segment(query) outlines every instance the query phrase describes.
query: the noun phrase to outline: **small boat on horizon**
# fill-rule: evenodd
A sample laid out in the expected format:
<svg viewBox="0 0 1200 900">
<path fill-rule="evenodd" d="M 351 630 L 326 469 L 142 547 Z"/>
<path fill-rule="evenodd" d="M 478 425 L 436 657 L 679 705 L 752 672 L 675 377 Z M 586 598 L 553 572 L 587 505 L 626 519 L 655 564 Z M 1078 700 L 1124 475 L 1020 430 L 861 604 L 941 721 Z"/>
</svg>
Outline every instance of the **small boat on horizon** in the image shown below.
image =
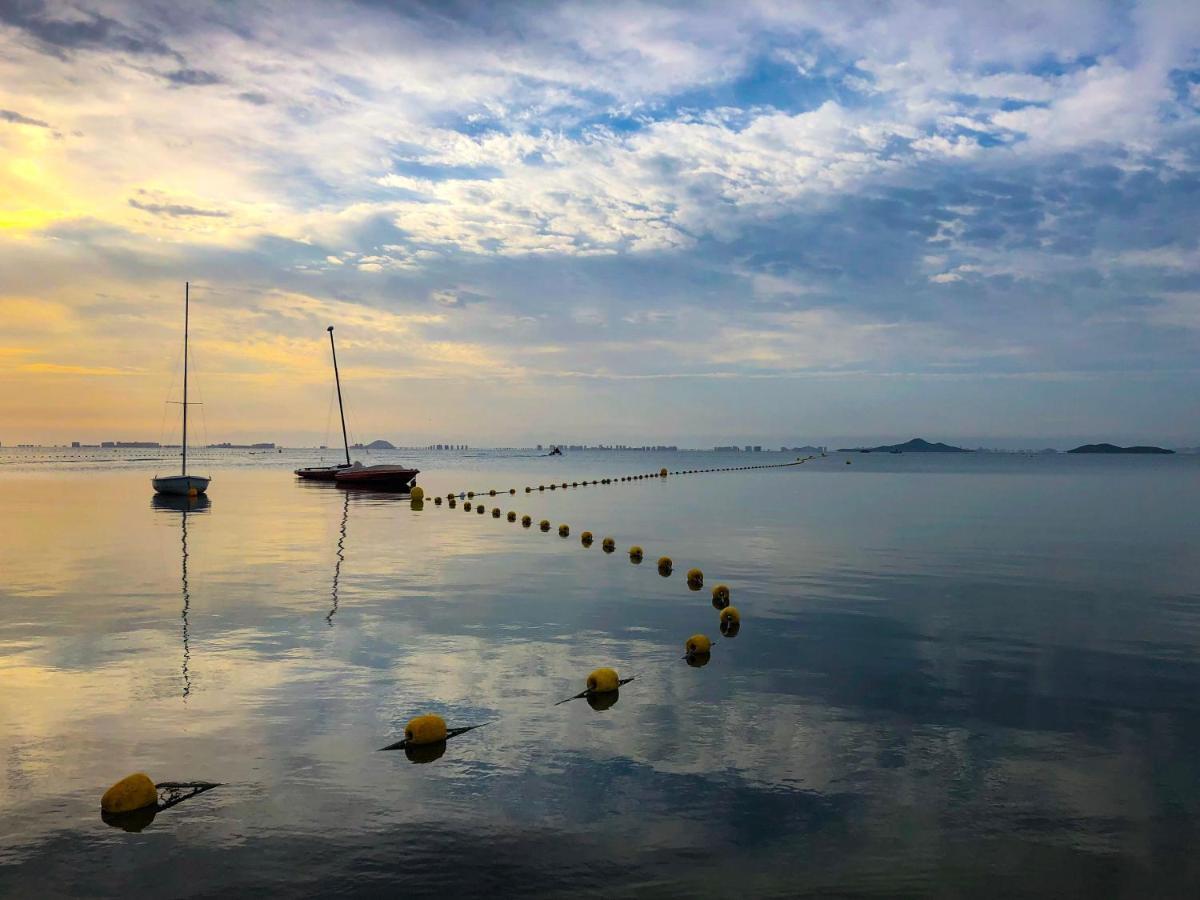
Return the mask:
<svg viewBox="0 0 1200 900">
<path fill-rule="evenodd" d="M 181 440 L 181 474 L 177 475 L 160 476 L 156 475 L 152 480 L 152 485 L 156 493 L 177 496 L 194 497 L 205 494 L 211 480 L 208 476 L 187 474 L 187 430 L 189 402 L 188 397 L 188 347 L 190 283 L 185 282 L 185 317 L 183 363 L 182 439 Z"/>
<path fill-rule="evenodd" d="M 315 481 L 331 481 L 343 486 L 356 487 L 369 487 L 384 490 L 405 490 L 411 487 L 420 470 L 394 465 L 383 465 L 365 466 L 359 462 L 351 462 L 337 360 L 333 326 L 328 326 L 340 417 L 346 461 L 330 466 L 318 466 L 304 467 L 294 470 L 294 474 L 303 479 Z"/>
</svg>

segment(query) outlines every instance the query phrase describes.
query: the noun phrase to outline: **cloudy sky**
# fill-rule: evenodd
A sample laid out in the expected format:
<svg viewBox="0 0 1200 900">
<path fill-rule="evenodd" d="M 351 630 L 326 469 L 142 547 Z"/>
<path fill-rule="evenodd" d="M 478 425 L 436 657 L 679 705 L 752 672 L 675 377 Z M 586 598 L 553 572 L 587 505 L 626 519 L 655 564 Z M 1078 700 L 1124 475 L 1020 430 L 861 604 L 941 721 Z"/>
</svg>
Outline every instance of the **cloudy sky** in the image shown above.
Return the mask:
<svg viewBox="0 0 1200 900">
<path fill-rule="evenodd" d="M 405 443 L 520 444 L 530 440 L 760 442 L 923 437 L 1000 443 L 1100 438 L 1200 444 L 1200 3 L 1172 3 L 630 3 L 89 3 L 0 0 L 0 442 L 162 438 L 164 401 L 176 393 L 184 279 L 193 281 L 194 357 L 209 440 L 324 441 L 331 384 L 324 326 L 335 324 L 355 433 Z"/>
</svg>

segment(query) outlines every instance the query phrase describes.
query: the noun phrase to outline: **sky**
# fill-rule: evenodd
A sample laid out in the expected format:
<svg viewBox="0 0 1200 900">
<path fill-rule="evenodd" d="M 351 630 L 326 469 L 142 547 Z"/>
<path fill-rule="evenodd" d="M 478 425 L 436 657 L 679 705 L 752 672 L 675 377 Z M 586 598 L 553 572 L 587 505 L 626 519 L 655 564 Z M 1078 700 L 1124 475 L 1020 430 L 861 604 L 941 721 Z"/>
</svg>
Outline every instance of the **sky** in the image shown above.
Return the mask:
<svg viewBox="0 0 1200 900">
<path fill-rule="evenodd" d="M 203 401 L 191 439 L 333 444 L 328 326 L 333 324 L 354 436 L 410 445 L 445 442 L 514 447 L 540 441 L 710 444 L 925 439 L 997 446 L 1053 446 L 1095 440 L 1200 445 L 1200 5 L 1194 2 L 1016 3 L 675 3 L 95 2 L 0 0 L 0 443 L 170 439 L 179 391 L 184 281 L 191 281 L 193 387 Z"/>
</svg>

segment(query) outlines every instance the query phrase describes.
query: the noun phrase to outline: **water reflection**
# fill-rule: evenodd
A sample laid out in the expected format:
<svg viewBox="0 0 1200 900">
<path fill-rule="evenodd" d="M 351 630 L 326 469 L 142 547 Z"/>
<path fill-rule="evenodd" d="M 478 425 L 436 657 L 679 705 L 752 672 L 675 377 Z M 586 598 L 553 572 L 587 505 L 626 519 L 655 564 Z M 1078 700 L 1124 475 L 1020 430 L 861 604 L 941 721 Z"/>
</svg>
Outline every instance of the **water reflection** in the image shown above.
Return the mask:
<svg viewBox="0 0 1200 900">
<path fill-rule="evenodd" d="M 350 497 L 350 492 L 343 492 L 343 509 L 337 544 L 335 565 L 331 591 L 332 606 L 326 617 L 327 623 L 332 626 L 332 620 L 339 607 L 339 584 L 341 567 L 345 557 L 345 543 L 347 532 L 348 516 Z"/>
<path fill-rule="evenodd" d="M 190 597 L 188 578 L 188 514 L 202 514 L 208 512 L 212 502 L 205 494 L 193 497 L 159 494 L 155 494 L 152 499 L 152 506 L 156 511 L 169 514 L 177 512 L 180 516 L 180 525 L 181 573 L 180 580 L 182 601 L 181 618 L 182 659 L 181 670 L 183 684 L 182 699 L 186 702 L 191 693 L 189 625 Z"/>
</svg>

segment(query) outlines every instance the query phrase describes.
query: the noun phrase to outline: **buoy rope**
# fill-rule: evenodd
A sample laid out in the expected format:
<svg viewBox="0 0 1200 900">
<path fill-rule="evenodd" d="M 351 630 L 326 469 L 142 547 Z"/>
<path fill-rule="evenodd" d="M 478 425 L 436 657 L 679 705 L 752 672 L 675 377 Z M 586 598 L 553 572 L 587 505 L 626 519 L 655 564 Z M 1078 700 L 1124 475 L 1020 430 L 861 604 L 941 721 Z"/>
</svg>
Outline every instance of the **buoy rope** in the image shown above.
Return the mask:
<svg viewBox="0 0 1200 900">
<path fill-rule="evenodd" d="M 610 486 L 621 483 L 645 480 L 661 479 L 666 477 L 661 470 L 657 472 L 595 478 L 590 480 L 554 481 L 536 486 L 527 485 L 522 489 L 514 488 L 504 489 L 466 490 L 452 493 L 456 498 L 495 497 L 506 495 L 516 495 L 521 492 L 528 493 L 574 489 L 590 486 Z M 819 457 L 811 455 L 784 463 L 773 463 L 744 466 L 734 466 L 676 470 L 666 474 L 675 476 L 772 469 L 797 466 Z"/>
</svg>

